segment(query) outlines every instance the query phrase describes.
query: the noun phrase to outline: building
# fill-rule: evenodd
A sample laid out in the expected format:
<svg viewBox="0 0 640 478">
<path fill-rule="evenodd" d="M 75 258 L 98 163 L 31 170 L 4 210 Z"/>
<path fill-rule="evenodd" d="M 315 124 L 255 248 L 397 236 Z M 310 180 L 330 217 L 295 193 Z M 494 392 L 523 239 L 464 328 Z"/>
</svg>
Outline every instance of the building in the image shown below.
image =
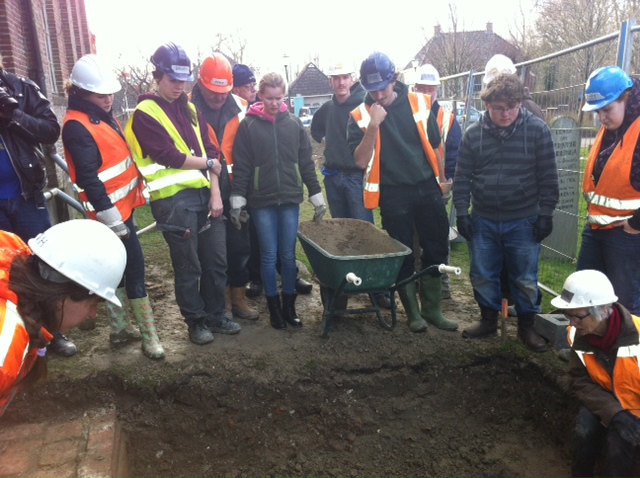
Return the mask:
<svg viewBox="0 0 640 478">
<path fill-rule="evenodd" d="M 306 111 L 313 115 L 322 104 L 331 99 L 333 92 L 329 82 L 329 77 L 319 70 L 315 64 L 310 61 L 303 69 L 291 84 L 289 90 L 290 105 L 296 115 L 300 115 L 301 110 Z"/>
</svg>

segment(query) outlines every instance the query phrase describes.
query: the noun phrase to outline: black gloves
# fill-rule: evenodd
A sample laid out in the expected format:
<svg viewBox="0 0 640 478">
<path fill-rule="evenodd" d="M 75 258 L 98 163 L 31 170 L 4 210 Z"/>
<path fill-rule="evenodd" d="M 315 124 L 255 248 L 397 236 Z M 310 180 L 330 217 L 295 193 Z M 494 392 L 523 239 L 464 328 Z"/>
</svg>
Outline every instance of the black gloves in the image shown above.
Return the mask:
<svg viewBox="0 0 640 478">
<path fill-rule="evenodd" d="M 541 215 L 538 218 L 534 226 L 535 230 L 535 238 L 537 242 L 540 242 L 550 235 L 553 229 L 553 225 L 552 216 Z"/>
<path fill-rule="evenodd" d="M 636 417 L 629 411 L 624 410 L 618 413 L 610 420 L 610 427 L 616 431 L 622 439 L 636 446 L 640 446 L 640 418 Z"/>
<path fill-rule="evenodd" d="M 469 214 L 464 216 L 457 216 L 457 227 L 458 233 L 468 241 L 472 240 L 473 232 L 473 228 Z"/>
</svg>

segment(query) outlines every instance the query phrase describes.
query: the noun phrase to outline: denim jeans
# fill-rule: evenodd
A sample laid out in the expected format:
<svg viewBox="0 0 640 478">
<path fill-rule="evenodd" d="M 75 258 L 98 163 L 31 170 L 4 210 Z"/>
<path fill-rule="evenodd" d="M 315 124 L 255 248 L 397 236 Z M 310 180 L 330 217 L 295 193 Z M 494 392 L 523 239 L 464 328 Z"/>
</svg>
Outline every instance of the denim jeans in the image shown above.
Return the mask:
<svg viewBox="0 0 640 478">
<path fill-rule="evenodd" d="M 445 263 L 447 259 L 449 223 L 440 188 L 434 178 L 416 185 L 404 186 L 383 186 L 381 190 L 380 207 L 382 225 L 389 235 L 413 250 L 413 242 L 414 228 L 418 235 L 420 246 L 422 250 L 421 261 L 422 270 L 431 265 Z M 397 280 L 401 281 L 409 277 L 416 271 L 412 254 L 405 256 Z M 434 271 L 432 276 L 440 276 L 440 272 Z"/>
<path fill-rule="evenodd" d="M 577 262 L 577 270 L 594 269 L 603 272 L 610 280 L 618 297 L 618 302 L 627 308 L 631 313 L 636 315 L 640 314 L 640 234 L 636 235 L 627 233 L 620 227 L 609 229 L 592 229 L 588 224 L 584 229 L 582 235 L 582 243 Z"/>
<path fill-rule="evenodd" d="M 277 206 L 252 209 L 252 216 L 257 232 L 260 249 L 262 282 L 264 287 L 265 296 L 270 297 L 278 295 L 276 263 L 279 257 L 281 265 L 282 291 L 287 294 L 294 294 L 297 271 L 296 264 L 296 245 L 299 217 L 299 204 L 287 204 Z"/>
<path fill-rule="evenodd" d="M 373 211 L 365 208 L 363 198 L 363 172 L 352 172 L 348 173 L 338 172 L 339 173 L 324 177 L 324 182 L 326 195 L 332 218 L 351 218 L 363 220 L 373 223 Z"/>
<path fill-rule="evenodd" d="M 634 449 L 633 445 L 623 440 L 616 431 L 610 428 L 605 428 L 601 423 L 599 418 L 585 407 L 581 406 L 576 418 L 576 426 L 574 435 L 572 465 L 572 476 L 585 477 L 594 476 L 594 466 L 599 453 L 605 453 L 599 476 L 615 476 L 620 477 L 631 476 L 634 460 Z"/>
<path fill-rule="evenodd" d="M 229 217 L 230 207 L 228 201 L 225 201 L 226 234 L 227 250 L 227 262 L 228 268 L 227 272 L 228 278 L 228 285 L 235 288 L 243 287 L 249 282 L 249 276 L 248 263 L 251 252 L 249 222 L 243 223 L 240 231 L 234 226 Z"/>
<path fill-rule="evenodd" d="M 25 200 L 22 195 L 16 198 L 0 200 L 0 230 L 8 231 L 16 234 L 25 242 L 43 232 L 51 227 L 51 223 L 49 213 L 46 208 L 38 209 L 34 200 Z"/>
<path fill-rule="evenodd" d="M 171 197 L 151 202 L 152 213 L 157 223 L 157 229 L 162 232 L 164 238 L 168 245 L 174 271 L 175 293 L 177 303 L 186 322 L 191 325 L 194 320 L 211 316 L 215 319 L 223 318 L 225 307 L 225 295 L 227 262 L 226 261 L 226 230 L 224 217 L 210 218 L 210 226 L 201 232 L 207 221 L 210 192 L 208 188 L 183 190 Z"/>
<path fill-rule="evenodd" d="M 475 298 L 479 306 L 501 311 L 501 283 L 500 278 L 503 265 L 508 269 L 510 289 L 514 298 L 516 310 L 519 315 L 539 312 L 539 306 L 541 297 L 537 286 L 540 243 L 536 242 L 534 232 L 534 225 L 537 219 L 537 215 L 511 221 L 494 221 L 472 214 L 473 236 L 469 244 L 470 260 L 470 276 Z"/>
<path fill-rule="evenodd" d="M 122 240 L 127 256 L 126 266 L 123 278 L 119 287 L 125 286 L 128 299 L 139 299 L 147 296 L 145 281 L 145 263 L 142 248 L 135 229 L 133 213 L 125 223 L 130 231 L 130 237 Z"/>
</svg>

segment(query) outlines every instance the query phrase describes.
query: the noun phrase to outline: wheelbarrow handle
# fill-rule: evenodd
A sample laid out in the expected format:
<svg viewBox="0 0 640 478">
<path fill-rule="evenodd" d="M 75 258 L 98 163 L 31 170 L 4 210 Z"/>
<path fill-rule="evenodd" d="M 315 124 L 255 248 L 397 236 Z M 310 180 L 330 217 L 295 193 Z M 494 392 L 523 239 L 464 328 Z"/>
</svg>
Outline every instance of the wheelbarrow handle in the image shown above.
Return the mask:
<svg viewBox="0 0 640 478">
<path fill-rule="evenodd" d="M 397 283 L 393 286 L 388 289 L 391 290 L 397 290 L 403 287 L 409 283 L 418 279 L 424 276 L 432 270 L 432 269 L 437 268 L 439 272 L 443 273 L 453 273 L 457 275 L 461 274 L 461 270 L 459 267 L 449 266 L 445 264 L 433 264 L 420 271 L 415 273 L 409 277 Z"/>
<path fill-rule="evenodd" d="M 460 275 L 461 273 L 461 268 L 453 266 L 446 265 L 441 263 L 438 267 L 439 272 L 444 273 L 451 273 L 456 275 Z"/>
<path fill-rule="evenodd" d="M 362 279 L 352 272 L 348 272 L 345 277 L 346 281 L 351 283 L 355 285 L 356 286 L 360 286 L 362 283 Z"/>
</svg>

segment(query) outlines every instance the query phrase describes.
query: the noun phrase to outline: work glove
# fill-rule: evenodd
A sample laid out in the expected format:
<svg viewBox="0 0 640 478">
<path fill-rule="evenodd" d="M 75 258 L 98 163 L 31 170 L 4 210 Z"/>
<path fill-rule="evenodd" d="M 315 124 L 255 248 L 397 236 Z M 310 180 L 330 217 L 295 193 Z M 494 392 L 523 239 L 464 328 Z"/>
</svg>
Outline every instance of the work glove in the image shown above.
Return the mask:
<svg viewBox="0 0 640 478">
<path fill-rule="evenodd" d="M 243 212 L 242 209 L 247 204 L 246 198 L 236 195 L 232 195 L 230 198 L 230 203 L 231 209 L 229 214 L 231 222 L 239 231 L 242 226 L 242 222 L 246 222 L 248 219 L 248 213 L 245 212 L 246 219 L 242 220 L 241 217 Z"/>
<path fill-rule="evenodd" d="M 635 446 L 640 446 L 640 418 L 636 417 L 629 411 L 624 410 L 618 413 L 610 420 L 610 427 L 616 431 L 623 440 Z"/>
<path fill-rule="evenodd" d="M 316 225 L 319 225 L 322 219 L 326 212 L 326 204 L 322 193 L 320 192 L 310 197 L 309 200 L 315 208 L 313 220 Z"/>
<path fill-rule="evenodd" d="M 535 230 L 535 238 L 537 242 L 540 242 L 550 235 L 553 229 L 553 225 L 552 216 L 540 215 L 537 220 L 534 226 Z"/>
<path fill-rule="evenodd" d="M 123 221 L 119 211 L 114 205 L 112 207 L 106 210 L 97 212 L 96 216 L 98 220 L 110 228 L 116 235 L 122 239 L 128 239 L 130 236 L 130 230 Z"/>
<path fill-rule="evenodd" d="M 471 242 L 473 234 L 473 228 L 470 216 L 468 214 L 463 216 L 457 216 L 457 229 L 459 234 L 468 241 Z"/>
</svg>

